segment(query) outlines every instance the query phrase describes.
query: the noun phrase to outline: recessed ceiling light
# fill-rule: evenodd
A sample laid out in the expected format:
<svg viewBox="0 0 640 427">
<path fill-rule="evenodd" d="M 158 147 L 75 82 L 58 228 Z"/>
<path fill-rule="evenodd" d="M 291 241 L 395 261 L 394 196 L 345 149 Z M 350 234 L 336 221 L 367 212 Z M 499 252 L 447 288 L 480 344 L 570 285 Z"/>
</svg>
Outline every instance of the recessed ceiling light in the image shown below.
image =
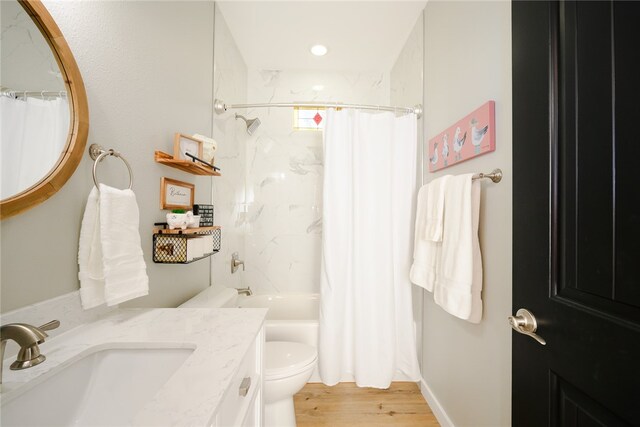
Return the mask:
<svg viewBox="0 0 640 427">
<path fill-rule="evenodd" d="M 324 86 L 319 84 L 317 85 L 312 86 L 312 90 L 318 92 L 324 90 Z"/>
<path fill-rule="evenodd" d="M 328 51 L 327 47 L 323 45 L 319 44 L 315 45 L 310 48 L 311 53 L 316 56 L 324 56 Z"/>
</svg>

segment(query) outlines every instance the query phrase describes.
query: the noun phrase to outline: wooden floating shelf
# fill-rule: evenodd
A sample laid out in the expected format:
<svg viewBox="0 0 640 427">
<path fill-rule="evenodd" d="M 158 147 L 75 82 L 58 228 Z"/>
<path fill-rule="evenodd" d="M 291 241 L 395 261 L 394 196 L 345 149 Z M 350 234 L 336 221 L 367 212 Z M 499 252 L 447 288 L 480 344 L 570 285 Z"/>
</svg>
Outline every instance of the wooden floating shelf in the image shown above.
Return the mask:
<svg viewBox="0 0 640 427">
<path fill-rule="evenodd" d="M 155 151 L 154 156 L 154 160 L 159 163 L 196 175 L 213 176 L 221 176 L 221 174 L 213 169 L 203 164 L 196 162 L 184 160 L 176 160 L 171 155 L 161 151 Z"/>
<path fill-rule="evenodd" d="M 178 228 L 172 230 L 168 228 L 155 228 L 153 233 L 160 234 L 199 234 L 203 232 L 216 230 L 221 228 L 221 226 L 213 226 L 209 227 L 189 228 L 183 230 Z"/>
</svg>

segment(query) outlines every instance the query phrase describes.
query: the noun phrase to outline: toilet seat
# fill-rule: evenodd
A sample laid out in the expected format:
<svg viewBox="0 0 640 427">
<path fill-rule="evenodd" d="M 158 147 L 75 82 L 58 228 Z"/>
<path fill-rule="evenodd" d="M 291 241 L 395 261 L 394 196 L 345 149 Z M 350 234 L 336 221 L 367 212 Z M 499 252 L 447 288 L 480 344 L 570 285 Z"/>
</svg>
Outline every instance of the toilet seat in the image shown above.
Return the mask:
<svg viewBox="0 0 640 427">
<path fill-rule="evenodd" d="M 266 342 L 265 353 L 265 380 L 276 380 L 285 378 L 296 375 L 306 370 L 317 361 L 317 351 L 315 347 L 300 343 L 279 341 L 270 341 Z"/>
</svg>

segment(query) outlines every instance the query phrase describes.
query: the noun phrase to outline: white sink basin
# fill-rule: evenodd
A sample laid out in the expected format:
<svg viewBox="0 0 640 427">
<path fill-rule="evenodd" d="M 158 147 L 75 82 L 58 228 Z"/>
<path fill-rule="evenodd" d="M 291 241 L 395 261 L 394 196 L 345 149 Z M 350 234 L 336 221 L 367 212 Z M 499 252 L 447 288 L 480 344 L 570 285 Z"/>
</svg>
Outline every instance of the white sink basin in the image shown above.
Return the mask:
<svg viewBox="0 0 640 427">
<path fill-rule="evenodd" d="M 134 349 L 113 348 L 95 350 L 67 366 L 61 367 L 33 380 L 22 388 L 3 396 L 1 411 L 1 425 L 6 427 L 11 426 L 117 426 L 130 425 L 134 417 L 180 367 L 194 350 L 190 348 L 168 348 Z"/>
</svg>

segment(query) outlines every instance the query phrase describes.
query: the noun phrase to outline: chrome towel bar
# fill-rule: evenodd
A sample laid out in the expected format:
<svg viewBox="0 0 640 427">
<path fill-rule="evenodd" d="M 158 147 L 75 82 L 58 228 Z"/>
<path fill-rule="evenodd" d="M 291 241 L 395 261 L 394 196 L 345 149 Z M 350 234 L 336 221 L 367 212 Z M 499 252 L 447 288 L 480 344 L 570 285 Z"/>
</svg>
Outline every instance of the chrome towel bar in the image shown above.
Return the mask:
<svg viewBox="0 0 640 427">
<path fill-rule="evenodd" d="M 102 161 L 105 157 L 109 156 L 113 156 L 118 158 L 122 160 L 127 167 L 129 174 L 129 185 L 128 189 L 132 189 L 133 178 L 133 174 L 132 169 L 130 165 L 126 159 L 121 155 L 121 153 L 112 149 L 105 150 L 103 147 L 97 144 L 92 144 L 89 148 L 89 153 L 90 157 L 94 160 L 93 169 L 93 180 L 96 187 L 99 191 L 99 183 L 97 177 L 97 167 L 98 163 Z"/>
</svg>

